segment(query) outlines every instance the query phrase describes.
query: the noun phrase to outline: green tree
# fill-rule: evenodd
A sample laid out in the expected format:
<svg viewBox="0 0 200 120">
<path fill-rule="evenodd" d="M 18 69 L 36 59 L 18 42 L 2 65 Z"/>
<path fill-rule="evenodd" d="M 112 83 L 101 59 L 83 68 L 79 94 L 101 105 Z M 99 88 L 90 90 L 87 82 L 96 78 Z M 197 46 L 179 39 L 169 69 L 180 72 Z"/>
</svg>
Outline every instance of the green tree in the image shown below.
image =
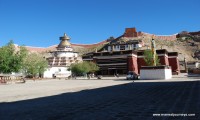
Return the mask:
<svg viewBox="0 0 200 120">
<path fill-rule="evenodd" d="M 144 51 L 144 60 L 147 66 L 153 66 L 153 52 L 152 51 L 147 49 L 147 50 Z M 160 60 L 157 55 L 156 53 L 155 59 L 156 65 L 160 65 Z"/>
<path fill-rule="evenodd" d="M 89 72 L 93 73 L 99 70 L 99 68 L 96 63 L 92 62 L 87 62 L 87 63 L 89 66 Z"/>
<path fill-rule="evenodd" d="M 8 44 L 0 48 L 0 72 L 2 73 L 6 73 L 19 72 L 22 68 L 24 62 L 24 58 L 25 58 L 28 52 L 27 51 L 25 48 L 26 47 L 21 46 L 19 47 L 14 45 L 13 41 L 10 41 Z"/>
<path fill-rule="evenodd" d="M 99 70 L 99 68 L 94 62 L 90 62 L 84 61 L 80 63 L 71 64 L 70 69 L 71 70 L 73 74 L 77 75 L 81 75 L 86 74 L 90 72 L 91 73 L 93 73 Z"/>
<path fill-rule="evenodd" d="M 27 75 L 29 75 L 31 77 L 36 77 L 38 74 L 41 78 L 42 76 L 42 75 L 48 66 L 48 62 L 47 61 L 42 55 L 35 53 L 32 53 L 28 54 L 25 60 L 24 65 L 24 69 Z"/>
</svg>

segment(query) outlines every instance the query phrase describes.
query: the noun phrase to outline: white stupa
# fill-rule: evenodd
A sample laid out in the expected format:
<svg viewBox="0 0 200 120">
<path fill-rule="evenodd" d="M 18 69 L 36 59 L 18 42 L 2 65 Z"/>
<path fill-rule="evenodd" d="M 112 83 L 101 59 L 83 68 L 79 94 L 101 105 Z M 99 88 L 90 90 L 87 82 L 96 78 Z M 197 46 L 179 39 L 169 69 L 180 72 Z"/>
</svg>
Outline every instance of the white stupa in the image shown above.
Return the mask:
<svg viewBox="0 0 200 120">
<path fill-rule="evenodd" d="M 60 43 L 57 47 L 57 50 L 51 52 L 51 57 L 47 58 L 48 62 L 48 68 L 44 73 L 44 78 L 56 78 L 54 77 L 60 78 L 65 77 L 65 78 L 70 76 L 71 75 L 71 71 L 68 70 L 69 66 L 73 63 L 76 63 L 82 61 L 82 58 L 78 56 L 78 54 L 77 52 L 73 52 L 73 50 L 69 41 L 70 39 L 64 32 L 64 36 L 62 37 L 60 37 Z"/>
</svg>

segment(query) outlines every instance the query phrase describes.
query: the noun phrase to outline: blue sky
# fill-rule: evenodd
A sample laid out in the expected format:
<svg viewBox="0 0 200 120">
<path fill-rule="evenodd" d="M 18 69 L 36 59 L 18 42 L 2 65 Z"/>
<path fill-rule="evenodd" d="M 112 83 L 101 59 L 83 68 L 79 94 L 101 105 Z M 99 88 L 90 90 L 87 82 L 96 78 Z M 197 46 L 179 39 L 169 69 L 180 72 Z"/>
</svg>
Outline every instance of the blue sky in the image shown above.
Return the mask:
<svg viewBox="0 0 200 120">
<path fill-rule="evenodd" d="M 46 47 L 60 43 L 59 42 L 59 38 L 65 31 L 71 38 L 71 43 L 90 44 L 99 42 L 108 38 L 111 36 L 117 37 L 123 34 L 125 28 L 136 27 L 137 30 L 154 34 L 165 35 L 175 34 L 184 30 L 189 31 L 200 31 L 200 0 L 0 0 L 0 46 L 4 45 L 12 40 L 17 44 L 22 45 L 42 47 Z"/>
</svg>

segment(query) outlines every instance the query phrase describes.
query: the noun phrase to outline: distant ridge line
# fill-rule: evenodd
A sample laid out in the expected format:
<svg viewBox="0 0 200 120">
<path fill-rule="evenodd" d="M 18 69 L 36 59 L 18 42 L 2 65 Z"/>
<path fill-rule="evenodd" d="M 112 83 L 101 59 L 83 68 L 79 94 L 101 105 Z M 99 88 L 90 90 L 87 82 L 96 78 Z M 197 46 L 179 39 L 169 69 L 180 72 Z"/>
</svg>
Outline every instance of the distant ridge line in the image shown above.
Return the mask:
<svg viewBox="0 0 200 120">
<path fill-rule="evenodd" d="M 77 44 L 73 43 L 70 45 L 75 46 L 89 47 L 93 47 L 98 45 L 103 44 L 107 42 L 107 40 L 102 41 L 97 43 L 91 44 Z"/>
<path fill-rule="evenodd" d="M 56 49 L 57 45 L 51 45 L 53 46 L 45 47 L 39 47 L 29 46 L 25 46 L 27 50 L 34 52 L 43 52 L 50 51 Z M 77 44 L 71 43 L 72 47 L 74 46 L 78 46 L 86 48 L 89 48 L 97 46 L 103 44 L 107 42 L 107 40 L 102 41 L 97 43 L 91 44 Z"/>
<path fill-rule="evenodd" d="M 45 52 L 49 51 L 56 50 L 56 48 L 58 44 L 57 45 L 53 45 L 48 47 L 40 47 L 28 46 L 24 46 L 30 51 L 41 52 Z M 103 41 L 91 44 L 85 44 L 71 43 L 71 46 L 73 47 L 80 46 L 78 47 L 89 48 L 95 47 L 97 46 L 108 42 L 108 40 L 103 40 Z M 156 40 L 157 39 L 170 41 L 175 40 L 176 40 L 177 32 L 176 34 L 168 35 L 155 35 Z M 155 34 L 145 33 L 147 32 L 140 32 L 144 35 L 147 35 L 150 36 Z M 119 38 L 123 36 L 124 35 L 117 37 Z M 116 37 L 115 39 L 117 39 Z"/>
</svg>

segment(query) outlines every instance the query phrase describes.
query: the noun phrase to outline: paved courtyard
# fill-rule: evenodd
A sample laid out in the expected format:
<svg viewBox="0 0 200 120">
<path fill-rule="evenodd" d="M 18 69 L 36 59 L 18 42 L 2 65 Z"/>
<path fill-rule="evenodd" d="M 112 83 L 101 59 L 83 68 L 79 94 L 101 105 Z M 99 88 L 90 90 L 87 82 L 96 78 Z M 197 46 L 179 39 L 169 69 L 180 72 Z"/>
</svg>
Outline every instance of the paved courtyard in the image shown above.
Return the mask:
<svg viewBox="0 0 200 120">
<path fill-rule="evenodd" d="M 171 119 L 176 119 L 184 120 L 193 119 L 200 120 L 200 81 L 198 77 L 193 78 L 177 77 L 171 80 L 167 80 L 135 81 L 136 82 L 113 78 L 108 80 L 57 80 L 29 81 L 24 84 L 18 84 L 0 85 L 0 120 L 76 120 L 137 120 L 162 119 L 166 120 Z"/>
</svg>

